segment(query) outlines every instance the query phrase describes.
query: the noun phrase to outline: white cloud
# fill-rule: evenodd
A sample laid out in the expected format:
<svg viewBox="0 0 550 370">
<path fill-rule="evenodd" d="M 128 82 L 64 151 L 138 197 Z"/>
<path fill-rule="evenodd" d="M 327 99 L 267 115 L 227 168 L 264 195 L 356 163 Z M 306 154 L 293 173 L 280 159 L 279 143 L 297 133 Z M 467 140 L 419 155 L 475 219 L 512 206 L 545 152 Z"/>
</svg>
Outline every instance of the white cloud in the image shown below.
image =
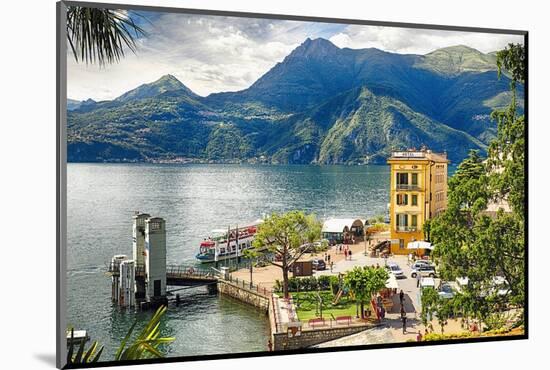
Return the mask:
<svg viewBox="0 0 550 370">
<path fill-rule="evenodd" d="M 391 52 L 406 54 L 425 54 L 440 48 L 457 45 L 466 45 L 486 53 L 502 49 L 510 42 L 523 43 L 523 36 L 500 34 L 495 34 L 471 32 L 464 32 L 390 27 L 349 25 L 345 30 L 332 36 L 329 41 L 342 48 L 346 47 L 355 49 L 368 48 L 372 47 Z"/>
<path fill-rule="evenodd" d="M 68 96 L 77 99 L 92 98 L 98 100 L 112 99 L 143 83 L 151 82 L 168 73 L 173 74 L 187 86 L 200 95 L 207 95 L 213 92 L 235 91 L 247 88 L 307 38 L 325 37 L 340 47 L 360 48 L 371 47 L 401 53 L 425 53 L 441 47 L 459 44 L 465 44 L 485 52 L 502 48 L 509 41 L 518 41 L 520 37 L 486 34 L 335 24 L 262 19 L 174 14 L 150 14 L 144 15 L 152 20 L 141 25 L 148 31 L 148 36 L 138 40 L 137 54 L 128 53 L 119 63 L 101 68 L 95 65 L 76 64 L 69 51 L 68 58 Z"/>
<path fill-rule="evenodd" d="M 91 97 L 95 99 L 111 99 L 143 83 L 154 81 L 164 74 L 169 73 L 174 75 L 195 92 L 201 95 L 222 91 L 236 91 L 246 88 L 287 55 L 306 38 L 311 35 L 307 30 L 308 23 L 300 22 L 242 19 L 231 17 L 212 17 L 175 14 L 164 14 L 154 20 L 153 24 L 148 27 L 148 37 L 139 40 L 137 55 L 128 54 L 120 63 L 102 68 L 77 64 L 68 54 L 68 95 L 73 98 L 80 99 Z"/>
</svg>

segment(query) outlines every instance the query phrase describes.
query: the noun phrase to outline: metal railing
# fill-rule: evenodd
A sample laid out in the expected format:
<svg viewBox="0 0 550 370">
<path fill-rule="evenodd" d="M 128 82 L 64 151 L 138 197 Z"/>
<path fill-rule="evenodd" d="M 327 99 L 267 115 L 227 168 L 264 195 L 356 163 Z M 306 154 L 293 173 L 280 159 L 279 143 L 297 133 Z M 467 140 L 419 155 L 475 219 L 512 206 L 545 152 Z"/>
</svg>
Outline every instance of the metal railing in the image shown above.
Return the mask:
<svg viewBox="0 0 550 370">
<path fill-rule="evenodd" d="M 231 275 L 229 275 L 229 277 L 228 281 L 233 283 L 242 288 L 249 291 L 258 293 L 258 294 L 268 298 L 272 297 L 273 291 L 271 288 L 264 287 L 259 284 L 254 284 L 247 281 L 243 279 L 236 278 Z"/>
<path fill-rule="evenodd" d="M 400 225 L 396 226 L 396 230 L 399 231 L 404 231 L 402 232 L 411 231 L 417 231 L 417 226 L 398 226 Z"/>
<path fill-rule="evenodd" d="M 290 327 L 299 327 L 301 331 L 306 330 L 314 330 L 336 328 L 346 327 L 363 326 L 373 323 L 374 319 L 363 319 L 352 316 L 343 316 L 335 317 L 331 313 L 329 317 L 319 317 L 303 321 L 299 320 L 294 306 L 291 300 L 286 300 L 283 298 L 275 298 L 275 294 L 271 296 L 271 308 L 273 311 L 274 324 L 276 333 L 281 333 L 285 332 L 285 328 L 288 324 L 288 330 L 291 330 Z M 283 322 L 281 312 L 281 300 L 282 300 L 284 308 L 288 313 L 289 322 Z"/>
<path fill-rule="evenodd" d="M 273 294 L 271 297 L 271 308 L 272 306 L 274 320 L 275 330 L 277 333 L 282 332 L 281 321 L 280 309 L 279 305 L 275 305 L 275 297 Z"/>
<path fill-rule="evenodd" d="M 178 277 L 182 277 L 207 278 L 213 280 L 218 278 L 214 270 L 210 269 L 200 268 L 193 265 L 166 265 L 166 275 L 171 278 Z M 120 261 L 111 261 L 108 266 L 108 272 L 114 275 L 120 274 Z M 135 266 L 135 276 L 145 276 L 145 266 L 141 264 Z"/>
<path fill-rule="evenodd" d="M 359 319 L 354 317 L 348 316 L 350 317 L 340 317 L 322 318 L 311 319 L 305 322 L 302 322 L 302 330 L 310 330 L 343 327 L 361 326 L 371 323 L 363 319 Z"/>
<path fill-rule="evenodd" d="M 419 185 L 405 184 L 396 184 L 396 189 L 399 190 L 417 190 L 417 191 L 421 190 L 421 189 Z"/>
<path fill-rule="evenodd" d="M 166 272 L 167 278 L 183 278 L 187 277 L 192 278 L 200 278 L 212 280 L 217 280 L 216 272 L 210 269 L 199 268 L 195 266 L 175 265 L 168 265 L 166 268 Z"/>
</svg>

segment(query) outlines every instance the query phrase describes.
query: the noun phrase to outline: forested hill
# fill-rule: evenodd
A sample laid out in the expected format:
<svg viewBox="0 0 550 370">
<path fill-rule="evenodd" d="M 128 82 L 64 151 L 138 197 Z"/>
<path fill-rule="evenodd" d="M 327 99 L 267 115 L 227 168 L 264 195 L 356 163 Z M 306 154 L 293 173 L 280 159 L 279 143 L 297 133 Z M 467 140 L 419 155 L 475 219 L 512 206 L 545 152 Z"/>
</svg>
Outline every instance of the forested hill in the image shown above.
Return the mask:
<svg viewBox="0 0 550 370">
<path fill-rule="evenodd" d="M 68 119 L 68 157 L 70 162 L 125 161 L 159 161 L 180 158 L 217 161 L 260 160 L 275 163 L 383 163 L 391 150 L 427 146 L 435 151 L 446 151 L 453 162 L 464 158 L 469 149 L 479 149 L 483 152 L 496 132 L 496 123 L 490 119 L 490 112 L 495 108 L 505 106 L 509 101 L 509 80 L 505 75 L 498 80 L 494 53 L 485 54 L 466 46 L 457 46 L 440 49 L 425 55 L 405 55 L 386 52 L 376 49 L 341 49 L 325 39 L 307 40 L 245 90 L 199 96 L 173 76 L 167 75 L 152 83 L 144 84 L 111 101 L 70 101 Z"/>
</svg>

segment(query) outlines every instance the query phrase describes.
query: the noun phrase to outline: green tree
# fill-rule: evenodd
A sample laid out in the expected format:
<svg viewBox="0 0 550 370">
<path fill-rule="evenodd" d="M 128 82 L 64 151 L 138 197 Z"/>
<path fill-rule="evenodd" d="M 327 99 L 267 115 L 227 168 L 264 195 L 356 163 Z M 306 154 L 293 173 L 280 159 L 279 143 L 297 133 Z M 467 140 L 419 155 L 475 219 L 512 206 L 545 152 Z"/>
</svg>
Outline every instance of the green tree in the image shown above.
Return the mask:
<svg viewBox="0 0 550 370">
<path fill-rule="evenodd" d="M 427 328 L 431 326 L 431 321 L 438 308 L 440 298 L 438 292 L 432 288 L 428 287 L 422 289 L 421 296 L 421 302 L 422 308 L 420 316 L 422 324 Z"/>
<path fill-rule="evenodd" d="M 259 255 L 256 249 L 247 249 L 242 252 L 242 257 L 243 257 L 249 260 L 250 283 L 250 288 L 252 288 L 253 284 L 253 265 L 254 261 L 258 256 Z"/>
<path fill-rule="evenodd" d="M 389 277 L 389 273 L 386 269 L 367 266 L 362 267 L 356 266 L 344 276 L 344 283 L 353 294 L 357 303 L 360 305 L 361 311 L 361 318 L 364 318 L 364 305 L 372 299 L 374 295 L 384 288 Z"/>
<path fill-rule="evenodd" d="M 466 309 L 466 314 L 483 321 L 496 311 L 506 309 L 510 304 L 521 309 L 525 303 L 524 262 L 525 253 L 524 229 L 525 129 L 524 116 L 516 116 L 516 87 L 525 81 L 524 50 L 522 45 L 510 45 L 497 54 L 499 73 L 503 67 L 512 77 L 511 83 L 512 99 L 506 110 L 493 112 L 492 116 L 497 122 L 497 136 L 490 144 L 486 161 L 473 151 L 458 167 L 456 172 L 449 181 L 448 206 L 446 211 L 431 221 L 430 236 L 435 247 L 433 255 L 438 260 L 442 277 L 449 280 L 468 276 L 469 283 L 464 289 L 462 300 Z M 508 294 L 496 294 L 495 279 L 498 275 L 505 277 Z M 488 212 L 488 205 L 509 203 L 510 212 L 499 206 L 496 212 Z"/>
<path fill-rule="evenodd" d="M 300 211 L 292 211 L 284 214 L 280 214 L 274 213 L 266 219 L 258 228 L 253 244 L 257 252 L 261 254 L 272 254 L 276 257 L 276 261 L 270 261 L 271 264 L 281 268 L 283 277 L 283 294 L 285 298 L 289 298 L 289 294 L 288 285 L 289 277 L 288 273 L 292 266 L 303 254 L 307 252 L 313 242 L 320 239 L 322 226 L 314 215 L 307 215 Z"/>
<path fill-rule="evenodd" d="M 525 119 L 524 115 L 517 116 L 517 83 L 525 83 L 525 50 L 523 46 L 518 44 L 510 44 L 507 48 L 497 53 L 497 67 L 500 75 L 503 68 L 511 74 L 511 81 L 510 85 L 512 96 L 509 106 L 504 110 L 495 110 L 491 115 L 497 122 L 497 138 L 491 142 L 489 149 L 488 164 L 491 181 L 491 187 L 495 194 L 495 198 L 505 199 L 517 215 L 523 218 L 525 201 L 524 200 L 525 152 Z"/>
<path fill-rule="evenodd" d="M 87 63 L 93 63 L 97 62 L 101 65 L 117 62 L 124 56 L 124 49 L 127 48 L 133 52 L 137 51 L 135 39 L 145 34 L 145 31 L 135 23 L 131 15 L 135 15 L 138 13 L 131 13 L 121 10 L 95 8 L 91 8 L 71 5 L 67 7 L 67 39 L 74 57 L 77 62 L 83 61 Z"/>
</svg>

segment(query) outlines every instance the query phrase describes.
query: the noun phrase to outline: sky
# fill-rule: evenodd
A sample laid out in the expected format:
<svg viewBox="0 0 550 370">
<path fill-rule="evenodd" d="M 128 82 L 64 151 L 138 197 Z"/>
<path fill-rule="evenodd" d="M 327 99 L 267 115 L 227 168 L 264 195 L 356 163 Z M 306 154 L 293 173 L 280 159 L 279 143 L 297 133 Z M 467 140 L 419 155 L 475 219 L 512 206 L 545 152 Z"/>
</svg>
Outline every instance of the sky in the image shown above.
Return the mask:
<svg viewBox="0 0 550 370">
<path fill-rule="evenodd" d="M 166 74 L 172 74 L 197 94 L 205 96 L 211 93 L 242 90 L 248 87 L 308 38 L 326 38 L 339 47 L 357 49 L 374 47 L 386 51 L 404 54 L 425 54 L 440 48 L 457 45 L 466 45 L 486 53 L 502 49 L 509 43 L 523 43 L 523 36 L 389 27 L 262 19 L 165 13 L 142 12 L 138 15 L 129 13 L 146 30 L 146 35 L 138 39 L 136 54 L 128 51 L 120 62 L 103 67 L 76 63 L 70 49 L 67 55 L 68 97 L 77 100 L 93 99 L 97 101 L 113 99 L 142 84 L 152 82 Z"/>
</svg>

